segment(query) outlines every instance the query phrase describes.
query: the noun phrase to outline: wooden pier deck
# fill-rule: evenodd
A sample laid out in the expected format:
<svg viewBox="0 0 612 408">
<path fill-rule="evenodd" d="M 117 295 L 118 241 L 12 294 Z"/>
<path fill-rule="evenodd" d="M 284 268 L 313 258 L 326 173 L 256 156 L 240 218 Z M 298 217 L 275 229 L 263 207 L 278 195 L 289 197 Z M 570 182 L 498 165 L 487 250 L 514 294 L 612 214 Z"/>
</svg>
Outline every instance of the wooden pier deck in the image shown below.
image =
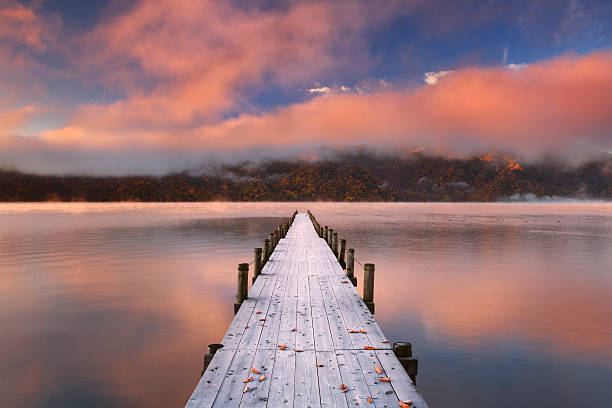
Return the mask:
<svg viewBox="0 0 612 408">
<path fill-rule="evenodd" d="M 359 406 L 388 407 L 409 406 L 421 408 L 427 405 L 416 389 L 369 310 L 351 283 L 325 240 L 318 236 L 307 214 L 297 214 L 285 238 L 281 239 L 241 306 L 222 341 L 223 347 L 216 352 L 186 406 L 190 408 L 217 407 L 346 407 Z M 410 405 L 403 405 L 403 401 L 412 401 Z"/>
</svg>

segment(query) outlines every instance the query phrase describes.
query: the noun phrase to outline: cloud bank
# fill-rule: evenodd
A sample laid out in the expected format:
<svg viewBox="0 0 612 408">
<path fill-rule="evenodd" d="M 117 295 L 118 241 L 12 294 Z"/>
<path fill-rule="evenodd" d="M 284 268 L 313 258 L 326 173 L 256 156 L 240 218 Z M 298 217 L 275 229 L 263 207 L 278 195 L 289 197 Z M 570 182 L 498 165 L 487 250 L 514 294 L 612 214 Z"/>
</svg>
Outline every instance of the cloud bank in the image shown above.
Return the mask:
<svg viewBox="0 0 612 408">
<path fill-rule="evenodd" d="M 523 65 L 505 63 L 501 66 L 469 65 L 446 71 L 427 71 L 422 84 L 369 80 L 386 86 L 363 88 L 342 85 L 342 75 L 365 76 L 378 57 L 362 45 L 371 29 L 403 13 L 408 14 L 424 6 L 419 2 L 374 1 L 294 2 L 279 8 L 238 8 L 233 2 L 140 1 L 123 11 L 112 14 L 64 48 L 52 39 L 62 35 L 56 18 L 40 16 L 35 8 L 30 9 L 9 0 L 0 2 L 0 15 L 7 17 L 0 26 L 0 37 L 11 46 L 0 50 L 1 60 L 9 54 L 32 58 L 33 53 L 52 52 L 61 57 L 84 86 L 101 87 L 111 98 L 56 108 L 65 112 L 61 124 L 27 132 L 22 131 L 53 104 L 52 97 L 46 104 L 0 96 L 0 166 L 39 172 L 119 173 L 179 171 L 211 158 L 252 157 L 261 154 L 288 154 L 322 145 L 443 146 L 461 153 L 485 149 L 503 149 L 524 153 L 542 153 L 571 142 L 612 151 L 612 50 L 564 55 Z M 269 88 L 305 90 L 303 98 L 268 110 L 250 104 L 252 96 Z M 329 78 L 331 83 L 318 82 L 312 78 Z"/>
</svg>

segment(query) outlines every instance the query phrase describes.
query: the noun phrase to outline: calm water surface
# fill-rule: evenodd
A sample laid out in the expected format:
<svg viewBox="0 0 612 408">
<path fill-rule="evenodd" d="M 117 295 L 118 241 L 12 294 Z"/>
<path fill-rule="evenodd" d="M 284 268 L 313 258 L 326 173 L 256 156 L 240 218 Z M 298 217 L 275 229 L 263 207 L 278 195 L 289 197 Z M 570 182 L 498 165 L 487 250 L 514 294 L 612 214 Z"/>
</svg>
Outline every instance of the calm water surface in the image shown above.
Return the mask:
<svg viewBox="0 0 612 408">
<path fill-rule="evenodd" d="M 358 261 L 376 263 L 376 318 L 391 341 L 412 341 L 419 363 L 418 387 L 432 407 L 612 407 L 612 204 L 229 204 L 78 204 L 0 204 L 0 407 L 182 407 L 198 381 L 206 344 L 220 341 L 232 318 L 236 263 L 250 261 L 253 247 L 259 246 L 268 233 L 295 209 L 313 211 L 322 225 L 332 225 L 356 252 Z"/>
</svg>

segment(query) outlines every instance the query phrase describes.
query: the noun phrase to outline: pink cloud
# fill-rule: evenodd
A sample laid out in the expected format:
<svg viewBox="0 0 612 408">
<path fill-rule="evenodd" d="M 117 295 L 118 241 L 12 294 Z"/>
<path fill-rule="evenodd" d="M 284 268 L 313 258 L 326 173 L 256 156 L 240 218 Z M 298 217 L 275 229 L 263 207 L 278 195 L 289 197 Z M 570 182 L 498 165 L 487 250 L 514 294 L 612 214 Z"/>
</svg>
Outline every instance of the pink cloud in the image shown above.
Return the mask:
<svg viewBox="0 0 612 408">
<path fill-rule="evenodd" d="M 584 142 L 610 146 L 612 127 L 612 52 L 598 52 L 583 56 L 569 55 L 533 64 L 518 72 L 501 68 L 477 67 L 458 70 L 442 78 L 436 85 L 367 94 L 343 94 L 317 98 L 261 115 L 247 114 L 217 123 L 166 131 L 154 126 L 145 126 L 148 119 L 127 107 L 121 114 L 133 114 L 143 122 L 143 126 L 127 128 L 100 126 L 96 123 L 77 121 L 69 127 L 44 133 L 43 137 L 51 144 L 71 143 L 85 147 L 120 149 L 136 146 L 181 150 L 206 149 L 230 150 L 248 148 L 261 145 L 292 146 L 316 143 L 382 143 L 400 144 L 423 143 L 453 145 L 465 144 L 514 148 L 519 149 L 546 148 L 563 141 Z M 106 121 L 116 107 L 103 107 L 95 114 Z M 174 107 L 179 115 L 182 103 L 178 101 Z"/>
</svg>

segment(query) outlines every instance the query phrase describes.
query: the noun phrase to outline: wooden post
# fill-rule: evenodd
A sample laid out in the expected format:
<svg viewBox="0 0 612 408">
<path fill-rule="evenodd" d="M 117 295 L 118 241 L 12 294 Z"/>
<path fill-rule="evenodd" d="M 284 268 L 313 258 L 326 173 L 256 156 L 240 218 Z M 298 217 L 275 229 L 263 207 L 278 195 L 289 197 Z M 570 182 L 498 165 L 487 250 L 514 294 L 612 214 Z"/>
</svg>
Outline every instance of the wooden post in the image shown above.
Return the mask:
<svg viewBox="0 0 612 408">
<path fill-rule="evenodd" d="M 327 242 L 330 249 L 332 248 L 333 234 L 333 230 L 334 229 L 330 228 Z"/>
<path fill-rule="evenodd" d="M 236 303 L 234 305 L 234 313 L 237 313 L 243 301 L 247 298 L 248 288 L 248 279 L 249 263 L 241 263 L 238 267 L 238 275 Z"/>
<path fill-rule="evenodd" d="M 263 256 L 263 263 L 262 267 L 268 261 L 270 253 L 270 243 L 269 239 L 265 239 L 264 241 Z"/>
<path fill-rule="evenodd" d="M 363 299 L 371 313 L 374 314 L 374 286 L 375 264 L 364 264 L 364 278 L 363 295 Z"/>
<path fill-rule="evenodd" d="M 261 273 L 262 265 L 262 248 L 255 248 L 254 251 L 254 275 L 252 279 L 253 284 L 257 278 Z"/>
<path fill-rule="evenodd" d="M 353 285 L 353 286 L 357 286 L 357 278 L 354 274 L 354 251 L 356 251 L 352 248 L 348 250 L 347 269 L 347 276 Z"/>
<path fill-rule="evenodd" d="M 215 354 L 219 349 L 223 348 L 223 344 L 209 344 L 207 350 L 207 352 L 204 357 L 203 368 L 201 372 L 202 377 L 206 370 L 213 358 Z"/>
<path fill-rule="evenodd" d="M 338 258 L 338 233 L 336 232 L 334 232 L 332 239 L 332 250 L 337 260 Z"/>
<path fill-rule="evenodd" d="M 328 241 L 328 226 L 325 226 L 324 229 L 324 236 L 321 238 L 324 238 L 327 243 Z"/>
<path fill-rule="evenodd" d="M 346 267 L 345 259 L 346 249 L 346 241 L 347 240 L 344 239 L 340 240 L 340 250 L 338 258 L 339 262 L 343 269 L 347 268 Z"/>
<path fill-rule="evenodd" d="M 412 355 L 412 347 L 411 343 L 407 342 L 393 342 L 393 350 L 396 356 L 411 379 L 416 386 L 416 376 L 418 373 L 418 359 Z"/>
<path fill-rule="evenodd" d="M 270 257 L 275 247 L 275 243 L 274 238 L 275 240 L 274 233 L 270 233 L 269 235 L 270 245 L 270 252 L 269 257 Z"/>
</svg>

